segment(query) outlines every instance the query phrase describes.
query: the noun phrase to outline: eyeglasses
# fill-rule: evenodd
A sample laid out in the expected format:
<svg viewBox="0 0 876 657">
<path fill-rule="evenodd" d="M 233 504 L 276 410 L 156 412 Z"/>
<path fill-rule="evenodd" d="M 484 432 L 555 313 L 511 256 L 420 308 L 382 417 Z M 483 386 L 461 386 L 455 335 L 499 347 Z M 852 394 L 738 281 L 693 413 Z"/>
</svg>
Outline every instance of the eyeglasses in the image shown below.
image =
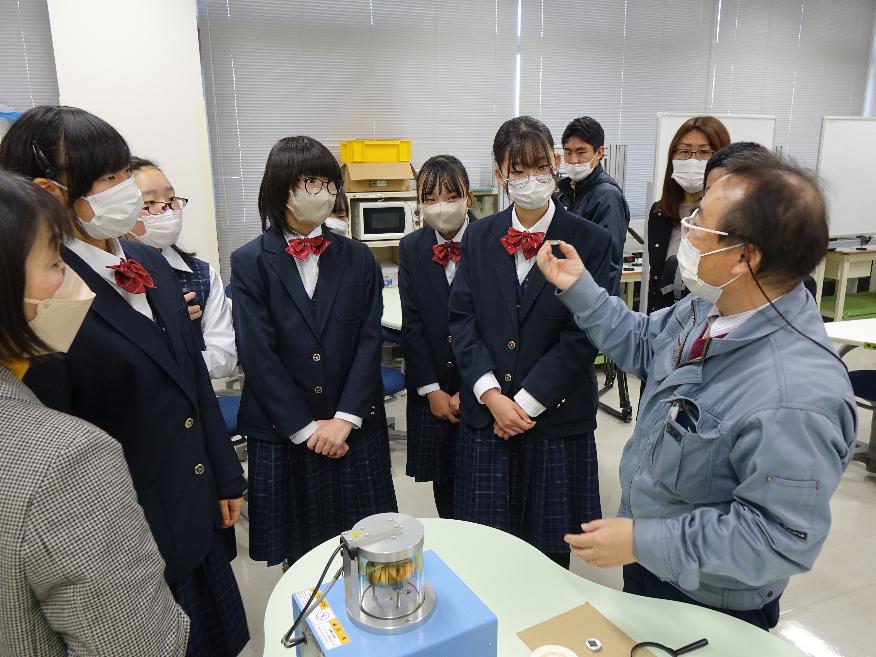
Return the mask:
<svg viewBox="0 0 876 657">
<path fill-rule="evenodd" d="M 662 644 L 654 642 L 641 642 L 633 646 L 630 653 L 631 657 L 639 657 L 648 654 L 647 650 L 656 650 L 670 657 L 676 657 L 693 651 L 708 645 L 708 639 L 700 639 L 700 640 L 677 649 L 672 649 Z"/>
<path fill-rule="evenodd" d="M 688 236 L 691 231 L 698 231 L 712 234 L 723 237 L 726 237 L 730 235 L 728 232 L 707 228 L 698 225 L 699 220 L 699 209 L 696 209 L 690 216 L 681 220 L 681 237 L 684 238 Z"/>
<path fill-rule="evenodd" d="M 538 173 L 533 175 L 525 175 L 521 173 L 510 172 L 507 179 L 500 175 L 511 188 L 521 188 L 525 186 L 531 178 L 541 183 L 547 183 L 556 179 L 556 175 L 551 166 L 539 167 Z"/>
<path fill-rule="evenodd" d="M 143 209 L 145 210 L 151 215 L 155 216 L 163 214 L 168 208 L 178 211 L 183 209 L 188 204 L 188 199 L 174 196 L 170 198 L 168 202 L 160 201 L 145 202 Z"/>
<path fill-rule="evenodd" d="M 698 160 L 702 161 L 706 161 L 710 159 L 714 153 L 713 150 L 704 148 L 697 150 L 692 150 L 685 148 L 674 149 L 673 155 L 673 159 L 682 160 L 688 160 L 693 157 Z"/>
<path fill-rule="evenodd" d="M 302 179 L 304 183 L 304 188 L 307 193 L 312 194 L 317 194 L 324 188 L 333 196 L 337 195 L 339 187 L 335 182 L 316 177 L 307 177 Z"/>
</svg>

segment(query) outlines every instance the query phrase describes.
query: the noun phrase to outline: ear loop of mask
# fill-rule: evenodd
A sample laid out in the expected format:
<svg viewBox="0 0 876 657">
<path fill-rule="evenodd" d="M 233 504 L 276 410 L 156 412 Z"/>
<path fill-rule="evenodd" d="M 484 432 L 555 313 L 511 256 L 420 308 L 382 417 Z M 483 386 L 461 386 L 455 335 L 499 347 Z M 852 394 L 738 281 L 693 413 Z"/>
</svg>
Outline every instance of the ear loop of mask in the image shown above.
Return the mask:
<svg viewBox="0 0 876 657">
<path fill-rule="evenodd" d="M 845 362 L 834 352 L 799 330 L 780 312 L 766 293 L 760 283 L 752 268 L 746 251 L 744 251 L 744 257 L 751 276 L 761 293 L 768 302 L 770 306 L 789 327 L 798 334 L 808 340 L 840 362 L 848 373 L 848 368 Z M 749 245 L 746 242 L 745 246 Z"/>
</svg>

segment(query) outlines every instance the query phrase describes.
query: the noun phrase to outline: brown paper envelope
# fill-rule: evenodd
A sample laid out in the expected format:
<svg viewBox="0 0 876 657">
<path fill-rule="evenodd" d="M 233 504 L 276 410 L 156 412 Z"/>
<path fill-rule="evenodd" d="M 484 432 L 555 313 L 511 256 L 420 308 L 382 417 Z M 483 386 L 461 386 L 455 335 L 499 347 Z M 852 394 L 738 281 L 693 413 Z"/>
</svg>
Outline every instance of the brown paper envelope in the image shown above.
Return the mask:
<svg viewBox="0 0 876 657">
<path fill-rule="evenodd" d="M 589 657 L 597 654 L 590 651 L 585 643 L 588 638 L 597 638 L 602 644 L 602 649 L 598 652 L 599 657 L 630 657 L 630 650 L 637 643 L 588 603 L 518 633 L 518 637 L 532 650 L 544 645 L 559 645 L 564 646 L 575 652 L 580 657 Z M 639 650 L 635 657 L 653 657 L 651 651 Z"/>
</svg>

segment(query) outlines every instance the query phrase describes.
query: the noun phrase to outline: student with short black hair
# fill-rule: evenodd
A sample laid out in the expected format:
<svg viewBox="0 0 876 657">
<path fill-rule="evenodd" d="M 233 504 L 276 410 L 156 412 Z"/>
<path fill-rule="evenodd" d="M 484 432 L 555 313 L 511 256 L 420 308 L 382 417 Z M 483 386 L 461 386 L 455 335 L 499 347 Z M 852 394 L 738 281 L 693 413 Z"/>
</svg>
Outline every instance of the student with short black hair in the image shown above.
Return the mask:
<svg viewBox="0 0 876 657">
<path fill-rule="evenodd" d="M 608 230 L 612 238 L 612 257 L 611 261 L 612 291 L 617 295 L 620 291 L 620 281 L 623 265 L 623 251 L 630 219 L 629 208 L 620 186 L 603 168 L 602 163 L 605 153 L 605 133 L 600 123 L 591 117 L 583 116 L 570 122 L 563 133 L 561 140 L 568 177 L 559 180 L 557 200 L 569 211 L 597 224 Z"/>
<path fill-rule="evenodd" d="M 450 297 L 450 335 L 460 375 L 461 423 L 457 452 L 455 518 L 481 523 L 509 532 L 531 543 L 565 568 L 569 566 L 569 551 L 562 536 L 601 516 L 595 441 L 597 386 L 593 363 L 597 352 L 585 335 L 576 329 L 571 314 L 563 308 L 535 264 L 535 255 L 543 241 L 561 240 L 574 243 L 592 260 L 599 284 L 610 287 L 611 238 L 606 230 L 569 212 L 553 201 L 558 163 L 550 130 L 539 120 L 524 115 L 504 122 L 492 143 L 497 177 L 514 205 L 498 214 L 470 223 L 463 236 L 460 260 Z"/>
<path fill-rule="evenodd" d="M 237 359 L 230 307 L 219 273 L 207 262 L 180 248 L 177 243 L 182 227 L 183 213 L 189 199 L 178 196 L 174 187 L 159 166 L 152 161 L 134 156 L 131 160 L 131 170 L 143 198 L 143 206 L 130 238 L 157 249 L 172 268 L 188 306 L 190 316 L 198 330 L 199 345 L 211 379 L 221 379 L 231 375 L 237 363 Z"/>
<path fill-rule="evenodd" d="M 0 440 L 9 448 L 0 464 L 0 525 L 5 529 L 0 537 L 0 608 L 4 609 L 0 640 L 4 654 L 52 657 L 114 655 L 121 657 L 183 657 L 188 637 L 189 620 L 174 600 L 163 577 L 164 563 L 141 510 L 120 444 L 101 430 L 81 420 L 45 407 L 21 381 L 32 359 L 43 353 L 67 351 L 95 299 L 92 291 L 60 257 L 60 248 L 71 232 L 67 213 L 50 195 L 20 176 L 0 172 Z M 120 632 L 119 627 L 137 625 L 136 633 Z"/>
<path fill-rule="evenodd" d="M 291 564 L 315 546 L 349 528 L 364 517 L 377 513 L 398 511 L 389 463 L 390 459 L 380 368 L 383 275 L 367 245 L 330 232 L 325 223 L 334 206 L 342 182 L 339 164 L 323 144 L 307 136 L 295 136 L 278 140 L 268 157 L 258 199 L 263 234 L 232 253 L 233 314 L 239 358 L 245 374 L 238 424 L 248 438 L 249 466 L 250 557 L 259 562 Z"/>
<path fill-rule="evenodd" d="M 344 190 L 339 187 L 335 199 L 335 203 L 331 213 L 326 222 L 326 227 L 334 233 L 347 236 L 349 232 L 350 210 L 350 202 Z"/>
<path fill-rule="evenodd" d="M 472 198 L 468 175 L 462 163 L 452 155 L 438 155 L 428 159 L 420 169 L 417 178 L 418 217 L 425 225 L 402 239 L 399 248 L 399 285 L 403 315 L 402 331 L 408 392 L 407 405 L 407 475 L 418 481 L 431 481 L 437 510 L 441 518 L 453 518 L 455 451 L 459 429 L 459 376 L 454 357 L 448 323 L 448 302 L 461 254 L 461 240 L 467 229 Z"/>
<path fill-rule="evenodd" d="M 707 162 L 704 169 L 704 191 L 707 192 L 711 186 L 715 184 L 717 180 L 726 175 L 726 168 L 730 160 L 743 153 L 755 152 L 768 154 L 770 151 L 760 144 L 753 142 L 734 142 L 718 149 Z"/>
<path fill-rule="evenodd" d="M 28 176 L 62 203 L 72 236 L 60 250 L 66 266 L 79 275 L 97 296 L 78 334 L 63 358 L 53 356 L 34 361 L 23 380 L 46 405 L 89 421 L 121 442 L 141 506 L 166 564 L 165 577 L 178 603 L 191 618 L 191 635 L 186 653 L 189 657 L 238 655 L 249 639 L 244 609 L 230 561 L 237 554 L 232 527 L 239 515 L 246 484 L 239 461 L 233 449 L 175 276 L 163 258 L 148 246 L 118 239 L 131 231 L 144 204 L 130 170 L 130 151 L 122 136 L 107 122 L 79 108 L 45 105 L 30 110 L 14 123 L 0 144 L 0 166 Z"/>
</svg>

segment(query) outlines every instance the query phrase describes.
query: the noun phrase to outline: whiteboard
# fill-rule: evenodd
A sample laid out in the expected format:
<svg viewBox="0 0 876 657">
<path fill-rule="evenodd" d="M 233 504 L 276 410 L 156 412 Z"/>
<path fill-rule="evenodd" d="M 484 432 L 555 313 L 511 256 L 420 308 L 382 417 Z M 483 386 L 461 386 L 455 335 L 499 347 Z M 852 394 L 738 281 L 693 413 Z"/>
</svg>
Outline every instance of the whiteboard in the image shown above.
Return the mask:
<svg viewBox="0 0 876 657">
<path fill-rule="evenodd" d="M 704 114 L 686 113 L 658 113 L 653 183 L 649 188 L 649 196 L 646 207 L 649 208 L 661 196 L 668 157 L 668 149 L 677 130 L 689 119 Z M 732 142 L 749 141 L 761 144 L 772 152 L 774 144 L 776 117 L 763 115 L 713 115 L 727 127 Z"/>
<path fill-rule="evenodd" d="M 817 171 L 823 182 L 827 198 L 831 237 L 876 233 L 876 119 L 860 117 L 840 117 L 824 116 L 822 124 L 821 142 L 817 166 Z"/>
</svg>

